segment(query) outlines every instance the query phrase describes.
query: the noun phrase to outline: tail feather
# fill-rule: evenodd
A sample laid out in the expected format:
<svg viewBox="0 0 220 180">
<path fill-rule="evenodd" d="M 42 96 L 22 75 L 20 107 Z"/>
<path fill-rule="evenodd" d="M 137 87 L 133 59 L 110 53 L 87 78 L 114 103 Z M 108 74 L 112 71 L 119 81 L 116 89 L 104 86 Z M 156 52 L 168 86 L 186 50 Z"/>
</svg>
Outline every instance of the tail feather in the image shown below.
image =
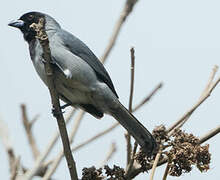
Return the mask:
<svg viewBox="0 0 220 180">
<path fill-rule="evenodd" d="M 121 103 L 119 106 L 119 108 L 112 110 L 111 114 L 134 138 L 137 142 L 148 155 L 151 155 L 155 149 L 157 145 L 155 140 L 151 133 L 129 112 Z"/>
</svg>

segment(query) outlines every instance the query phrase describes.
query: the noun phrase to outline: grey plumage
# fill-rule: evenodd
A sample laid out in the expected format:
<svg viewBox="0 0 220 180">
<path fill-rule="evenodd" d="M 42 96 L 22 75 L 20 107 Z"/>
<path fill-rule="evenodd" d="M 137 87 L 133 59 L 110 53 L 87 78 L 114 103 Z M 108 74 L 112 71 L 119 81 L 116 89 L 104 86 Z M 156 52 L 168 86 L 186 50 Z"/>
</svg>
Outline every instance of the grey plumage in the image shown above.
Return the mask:
<svg viewBox="0 0 220 180">
<path fill-rule="evenodd" d="M 109 75 L 102 64 L 89 48 L 80 40 L 68 32 L 62 29 L 58 23 L 50 16 L 39 12 L 33 12 L 22 15 L 18 22 L 13 22 L 9 24 L 20 29 L 24 35 L 24 39 L 28 42 L 31 59 L 38 74 L 47 86 L 46 75 L 44 69 L 44 61 L 42 55 L 43 51 L 39 42 L 35 37 L 35 32 L 29 27 L 33 23 L 38 23 L 39 18 L 45 18 L 45 29 L 49 39 L 49 43 L 53 64 L 56 88 L 60 97 L 64 102 L 71 103 L 72 106 L 81 108 L 96 117 L 101 118 L 104 113 L 112 115 L 136 140 L 139 144 L 148 154 L 152 153 L 156 146 L 155 140 L 149 131 L 119 102 L 117 94 Z M 22 26 L 21 21 L 25 23 Z"/>
</svg>

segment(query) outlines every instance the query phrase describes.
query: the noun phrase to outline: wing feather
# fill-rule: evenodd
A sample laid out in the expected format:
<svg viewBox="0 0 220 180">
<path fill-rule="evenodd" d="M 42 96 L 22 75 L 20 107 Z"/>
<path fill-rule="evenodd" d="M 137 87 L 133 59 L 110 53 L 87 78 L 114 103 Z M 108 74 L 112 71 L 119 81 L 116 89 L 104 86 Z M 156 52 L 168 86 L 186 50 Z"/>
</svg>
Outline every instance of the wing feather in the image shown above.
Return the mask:
<svg viewBox="0 0 220 180">
<path fill-rule="evenodd" d="M 75 55 L 79 57 L 89 64 L 95 72 L 99 80 L 107 84 L 108 86 L 116 96 L 117 98 L 118 96 L 115 89 L 111 79 L 109 75 L 103 65 L 89 48 L 80 40 L 68 32 L 64 30 L 60 29 L 60 31 L 55 34 L 61 39 L 65 46 L 67 48 Z"/>
</svg>

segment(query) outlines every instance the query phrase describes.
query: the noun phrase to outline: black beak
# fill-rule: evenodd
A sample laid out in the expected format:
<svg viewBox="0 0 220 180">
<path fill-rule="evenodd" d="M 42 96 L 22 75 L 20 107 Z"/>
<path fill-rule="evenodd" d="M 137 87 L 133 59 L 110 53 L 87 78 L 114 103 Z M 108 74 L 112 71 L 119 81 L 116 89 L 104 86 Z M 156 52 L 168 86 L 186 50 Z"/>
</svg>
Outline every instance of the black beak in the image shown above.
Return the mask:
<svg viewBox="0 0 220 180">
<path fill-rule="evenodd" d="M 14 20 L 9 23 L 8 25 L 13 27 L 20 28 L 24 26 L 24 21 L 17 19 L 19 20 Z"/>
</svg>

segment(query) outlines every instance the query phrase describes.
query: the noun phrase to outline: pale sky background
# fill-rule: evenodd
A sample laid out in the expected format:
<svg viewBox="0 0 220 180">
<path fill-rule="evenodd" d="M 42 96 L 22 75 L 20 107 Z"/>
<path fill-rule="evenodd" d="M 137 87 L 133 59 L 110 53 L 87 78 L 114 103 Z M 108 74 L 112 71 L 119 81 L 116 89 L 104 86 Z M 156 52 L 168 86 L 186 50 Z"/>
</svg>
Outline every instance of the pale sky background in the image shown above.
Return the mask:
<svg viewBox="0 0 220 180">
<path fill-rule="evenodd" d="M 179 118 L 196 102 L 205 86 L 211 71 L 214 65 L 220 65 L 220 0 L 165 0 L 150 1 L 146 0 L 139 0 L 133 12 L 123 27 L 116 45 L 108 59 L 106 65 L 122 103 L 127 106 L 128 102 L 130 82 L 130 47 L 134 46 L 136 59 L 134 104 L 138 103 L 144 97 L 160 82 L 164 82 L 164 87 L 151 101 L 134 115 L 150 130 L 161 124 L 170 125 Z M 39 148 L 43 150 L 57 128 L 56 120 L 52 117 L 50 99 L 48 91 L 35 72 L 30 59 L 27 44 L 23 40 L 22 34 L 16 29 L 7 26 L 8 22 L 19 17 L 29 11 L 40 11 L 51 15 L 59 22 L 62 27 L 75 35 L 85 42 L 94 52 L 100 58 L 112 32 L 113 28 L 125 1 L 113 0 L 78 0 L 66 1 L 42 0 L 34 1 L 26 0 L 16 1 L 8 0 L 1 3 L 0 10 L 0 20 L 1 24 L 0 33 L 1 38 L 0 51 L 0 70 L 1 93 L 0 115 L 9 127 L 11 138 L 17 155 L 21 156 L 22 164 L 28 167 L 33 166 L 33 161 L 21 121 L 20 104 L 25 103 L 28 109 L 28 114 L 30 118 L 40 113 L 40 118 L 34 126 L 34 130 Z M 97 165 L 103 160 L 112 142 L 116 142 L 117 152 L 108 164 L 125 165 L 126 160 L 125 147 L 124 128 L 118 127 L 114 131 L 74 154 L 77 165 L 78 173 L 81 178 L 81 168 Z M 214 91 L 211 97 L 194 113 L 189 121 L 183 128 L 188 132 L 192 132 L 199 137 L 218 125 L 220 121 L 220 87 L 218 86 Z M 179 179 L 193 180 L 197 179 L 204 180 L 210 179 L 214 180 L 220 178 L 220 154 L 219 135 L 208 141 L 212 156 L 211 169 L 206 173 L 201 173 L 195 168 L 188 174 L 183 175 Z M 101 120 L 97 120 L 88 114 L 81 125 L 76 137 L 75 144 L 82 142 L 115 122 L 113 118 L 107 116 Z M 1 142 L 0 144 L 0 179 L 9 179 L 9 169 L 7 157 Z M 69 179 L 69 175 L 64 159 L 53 177 L 57 179 Z M 161 179 L 164 172 L 165 165 L 156 170 L 155 179 Z M 60 140 L 50 157 L 53 158 L 62 147 Z M 145 174 L 136 178 L 137 180 L 148 179 L 150 174 Z M 172 177 L 167 179 L 178 179 Z"/>
</svg>

